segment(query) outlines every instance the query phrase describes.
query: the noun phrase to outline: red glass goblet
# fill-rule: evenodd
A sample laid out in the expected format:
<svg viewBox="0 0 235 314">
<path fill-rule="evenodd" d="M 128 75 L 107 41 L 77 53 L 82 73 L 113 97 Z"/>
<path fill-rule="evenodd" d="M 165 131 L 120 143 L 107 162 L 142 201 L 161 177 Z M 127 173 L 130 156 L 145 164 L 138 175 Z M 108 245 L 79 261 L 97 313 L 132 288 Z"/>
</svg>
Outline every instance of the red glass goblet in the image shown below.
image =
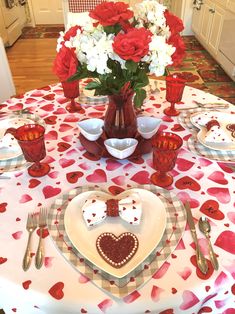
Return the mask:
<svg viewBox="0 0 235 314">
<path fill-rule="evenodd" d="M 76 98 L 80 95 L 79 88 L 79 82 L 77 81 L 73 81 L 69 82 L 66 81 L 62 82 L 62 86 L 64 94 L 65 97 L 71 99 L 71 103 L 66 106 L 67 111 L 71 113 L 80 112 L 82 108 L 80 104 L 75 101 L 75 97 Z"/>
<path fill-rule="evenodd" d="M 175 107 L 175 103 L 181 101 L 186 81 L 182 78 L 178 77 L 175 73 L 174 75 L 170 75 L 166 77 L 166 100 L 171 103 L 171 106 L 165 109 L 164 112 L 166 115 L 171 116 L 175 116 L 179 115 L 180 111 L 176 110 Z"/>
<path fill-rule="evenodd" d="M 40 161 L 45 158 L 46 154 L 45 144 L 44 139 L 45 128 L 41 125 L 37 124 L 26 124 L 14 130 L 14 133 L 12 133 L 17 140 L 21 148 L 26 161 L 34 163 L 28 169 L 28 173 L 33 177 L 40 177 L 46 175 L 50 170 L 50 166 L 46 163 L 41 163 Z"/>
<path fill-rule="evenodd" d="M 167 172 L 174 168 L 179 148 L 182 146 L 183 142 L 182 138 L 175 134 L 170 132 L 160 132 L 153 136 L 152 140 L 153 152 L 153 167 L 158 171 L 151 175 L 150 179 L 152 183 L 158 186 L 162 187 L 166 187 L 172 184 L 174 178 Z"/>
</svg>

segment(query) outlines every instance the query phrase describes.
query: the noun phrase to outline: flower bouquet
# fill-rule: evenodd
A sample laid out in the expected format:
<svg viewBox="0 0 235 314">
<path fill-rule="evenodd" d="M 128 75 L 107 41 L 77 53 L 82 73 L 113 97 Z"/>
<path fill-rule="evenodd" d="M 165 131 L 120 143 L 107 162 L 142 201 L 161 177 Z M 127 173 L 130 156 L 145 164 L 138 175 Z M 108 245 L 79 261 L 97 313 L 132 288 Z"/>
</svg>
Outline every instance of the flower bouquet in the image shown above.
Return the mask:
<svg viewBox="0 0 235 314">
<path fill-rule="evenodd" d="M 94 78 L 94 80 L 87 85 L 86 89 L 95 89 L 95 95 L 110 95 L 119 94 L 124 90 L 130 89 L 135 93 L 134 100 L 135 106 L 140 107 L 146 97 L 146 93 L 144 87 L 149 84 L 148 74 L 152 74 L 156 76 L 160 76 L 164 74 L 166 66 L 179 64 L 183 58 L 185 49 L 184 44 L 179 34 L 184 28 L 181 20 L 169 12 L 166 7 L 154 0 L 145 0 L 141 3 L 137 4 L 133 11 L 126 3 L 120 2 L 104 2 L 96 6 L 93 10 L 88 13 L 86 23 L 80 23 L 84 26 L 79 25 L 79 19 L 77 25 L 73 26 L 65 32 L 61 32 L 58 40 L 57 51 L 57 56 L 54 65 L 54 70 L 61 80 L 66 80 L 71 77 L 71 79 Z"/>
<path fill-rule="evenodd" d="M 96 6 L 92 11 L 88 12 L 85 21 L 73 25 L 65 32 L 61 32 L 57 45 L 57 54 L 54 64 L 54 71 L 60 79 L 71 81 L 92 78 L 91 82 L 86 85 L 86 89 L 95 91 L 95 95 L 109 95 L 109 104 L 106 114 L 104 128 L 109 137 L 129 137 L 133 137 L 136 131 L 136 119 L 132 107 L 132 100 L 136 108 L 141 107 L 146 96 L 145 86 L 149 84 L 149 75 L 162 76 L 165 72 L 166 66 L 179 64 L 184 56 L 185 46 L 179 33 L 184 29 L 183 24 L 181 20 L 169 12 L 166 7 L 154 0 L 145 0 L 141 3 L 137 4 L 133 10 L 124 2 L 104 2 Z"/>
</svg>

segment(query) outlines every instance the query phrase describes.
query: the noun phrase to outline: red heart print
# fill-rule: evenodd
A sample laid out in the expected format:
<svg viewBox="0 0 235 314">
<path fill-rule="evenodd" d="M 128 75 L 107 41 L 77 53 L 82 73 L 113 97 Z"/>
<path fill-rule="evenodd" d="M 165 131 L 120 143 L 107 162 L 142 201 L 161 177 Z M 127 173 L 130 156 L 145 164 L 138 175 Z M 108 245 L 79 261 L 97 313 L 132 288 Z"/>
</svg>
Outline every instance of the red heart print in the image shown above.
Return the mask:
<svg viewBox="0 0 235 314">
<path fill-rule="evenodd" d="M 170 263 L 166 262 L 159 268 L 159 269 L 152 277 L 152 278 L 157 279 L 159 279 L 163 277 L 167 271 L 170 266 Z"/>
<path fill-rule="evenodd" d="M 166 122 L 173 122 L 173 119 L 168 116 L 167 117 L 166 115 L 162 117 L 162 120 Z"/>
<path fill-rule="evenodd" d="M 195 163 L 190 161 L 183 158 L 179 158 L 178 156 L 176 163 L 177 167 L 178 170 L 183 171 L 187 171 L 192 168 Z"/>
<path fill-rule="evenodd" d="M 1 257 L 0 258 L 0 264 L 2 264 L 6 262 L 7 260 L 7 258 Z"/>
<path fill-rule="evenodd" d="M 65 151 L 71 147 L 71 145 L 65 142 L 60 142 L 58 143 L 57 144 L 58 148 L 58 152 L 62 152 Z"/>
<path fill-rule="evenodd" d="M 59 164 L 60 164 L 62 168 L 65 168 L 70 166 L 74 164 L 75 162 L 75 160 L 73 159 L 69 159 L 63 158 L 59 160 Z"/>
<path fill-rule="evenodd" d="M 183 311 L 188 309 L 192 307 L 198 303 L 200 302 L 200 301 L 196 295 L 191 291 L 190 290 L 186 290 L 184 291 L 182 296 L 183 300 L 182 304 L 180 305 L 180 309 L 183 310 Z"/>
<path fill-rule="evenodd" d="M 30 188 L 34 188 L 40 184 L 42 182 L 36 179 L 31 179 L 30 178 L 28 187 Z"/>
<path fill-rule="evenodd" d="M 172 290 L 172 294 L 176 294 L 177 293 L 177 289 L 175 288 L 170 289 Z"/>
<path fill-rule="evenodd" d="M 22 231 L 18 231 L 14 233 L 13 232 L 12 236 L 15 240 L 19 240 L 21 237 L 23 233 Z"/>
<path fill-rule="evenodd" d="M 204 202 L 200 208 L 200 211 L 204 214 L 209 217 L 217 220 L 221 220 L 224 219 L 224 215 L 219 209 L 219 203 L 217 201 L 213 200 L 206 200 L 208 201 Z"/>
<path fill-rule="evenodd" d="M 42 191 L 43 191 L 43 192 L 45 199 L 56 196 L 57 195 L 61 192 L 61 189 L 59 188 L 52 188 L 54 187 L 47 185 L 49 186 L 45 186 Z"/>
<path fill-rule="evenodd" d="M 91 118 L 102 118 L 103 117 L 103 113 L 101 112 L 91 112 L 87 115 Z"/>
<path fill-rule="evenodd" d="M 160 314 L 174 314 L 174 310 L 172 309 L 167 309 L 165 310 L 158 313 Z M 151 313 L 151 312 L 150 311 L 150 313 Z"/>
<path fill-rule="evenodd" d="M 55 96 L 55 94 L 48 94 L 42 97 L 42 98 L 46 100 L 54 100 Z"/>
<path fill-rule="evenodd" d="M 102 312 L 102 313 L 106 313 L 106 312 L 108 309 L 109 308 L 113 305 L 113 301 L 110 299 L 107 299 L 103 300 L 100 304 L 99 302 L 98 306 Z"/>
<path fill-rule="evenodd" d="M 92 174 L 87 176 L 86 178 L 88 182 L 98 183 L 102 183 L 107 182 L 107 177 L 105 172 L 103 171 L 105 170 L 100 169 L 96 169 Z"/>
<path fill-rule="evenodd" d="M 113 233 L 103 233 L 97 238 L 96 245 L 97 250 L 100 255 L 107 263 L 116 268 L 119 268 L 125 265 L 135 254 L 138 248 L 138 241 L 137 237 L 133 234 L 129 232 L 125 232 L 116 237 Z"/>
<path fill-rule="evenodd" d="M 144 163 L 144 159 L 141 157 L 135 157 L 133 158 L 128 159 L 133 163 L 136 164 L 143 164 Z"/>
<path fill-rule="evenodd" d="M 0 213 L 2 213 L 6 211 L 6 208 L 8 204 L 5 202 L 4 203 L 0 203 Z"/>
<path fill-rule="evenodd" d="M 160 295 L 163 290 L 163 289 L 160 288 L 160 287 L 153 285 L 151 293 L 151 298 L 154 302 L 158 302 L 160 298 Z"/>
<path fill-rule="evenodd" d="M 224 203 L 229 203 L 231 198 L 230 195 L 229 190 L 227 188 L 213 187 L 212 188 L 208 188 L 207 191 L 208 194 L 215 197 L 219 202 Z"/>
<path fill-rule="evenodd" d="M 120 187 L 116 186 L 110 186 L 108 189 L 111 194 L 116 195 L 120 194 L 120 193 L 124 192 L 124 189 Z"/>
<path fill-rule="evenodd" d="M 215 245 L 228 252 L 232 254 L 235 254 L 235 232 L 231 231 L 227 230 L 229 231 L 223 231 L 217 238 L 215 242 Z"/>
<path fill-rule="evenodd" d="M 52 115 L 50 116 L 49 116 L 44 119 L 45 123 L 49 125 L 53 125 L 56 124 L 57 116 L 56 115 Z"/>
<path fill-rule="evenodd" d="M 49 290 L 50 291 L 48 291 L 51 296 L 58 300 L 62 299 L 64 296 L 63 287 L 64 289 L 64 283 L 62 282 L 58 282 L 54 284 Z"/>
<path fill-rule="evenodd" d="M 67 115 L 64 120 L 64 122 L 78 122 L 79 121 L 78 117 L 77 117 L 74 115 Z"/>
<path fill-rule="evenodd" d="M 132 175 L 131 180 L 139 184 L 148 184 L 150 183 L 149 172 L 145 171 L 141 171 L 137 172 L 133 177 Z"/>
<path fill-rule="evenodd" d="M 44 137 L 45 139 L 46 140 L 50 140 L 48 141 L 53 140 L 57 140 L 58 136 L 57 132 L 53 130 L 51 132 L 50 130 L 47 134 L 46 133 Z"/>
<path fill-rule="evenodd" d="M 47 227 L 46 229 L 45 227 L 42 231 L 42 238 L 46 238 L 49 234 Z M 40 229 L 36 229 L 38 230 L 36 232 L 39 237 L 40 235 Z"/>
<path fill-rule="evenodd" d="M 25 290 L 27 290 L 32 282 L 31 280 L 26 280 L 28 281 L 23 282 L 22 285 Z"/>
<path fill-rule="evenodd" d="M 57 108 L 57 110 L 52 113 L 57 115 L 61 114 L 65 114 L 66 112 L 67 111 L 63 108 Z"/>
<path fill-rule="evenodd" d="M 176 181 L 175 185 L 177 188 L 182 190 L 187 189 L 194 191 L 199 191 L 201 187 L 200 186 L 194 179 L 188 176 L 185 176 Z"/>
<path fill-rule="evenodd" d="M 112 178 L 112 181 L 114 184 L 122 186 L 125 185 L 126 179 L 126 177 L 124 176 L 118 176 L 114 178 Z"/>
<path fill-rule="evenodd" d="M 81 308 L 81 313 L 85 313 L 84 314 L 88 312 L 83 308 Z"/>
<path fill-rule="evenodd" d="M 74 127 L 70 125 L 65 123 L 61 123 L 63 124 L 60 124 L 59 131 L 61 132 L 65 132 L 72 129 Z"/>
<path fill-rule="evenodd" d="M 9 106 L 9 109 L 13 111 L 18 110 L 22 110 L 23 108 L 23 104 L 22 103 L 18 103 L 12 106 Z"/>
<path fill-rule="evenodd" d="M 70 183 L 75 183 L 77 182 L 79 178 L 83 176 L 83 173 L 79 171 L 73 171 L 75 172 L 70 172 L 66 174 L 67 181 Z"/>
<path fill-rule="evenodd" d="M 90 152 L 85 152 L 83 155 L 84 157 L 90 160 L 95 161 L 97 161 L 101 158 L 99 156 L 95 156 L 95 155 L 88 153 Z"/>
<path fill-rule="evenodd" d="M 176 131 L 180 132 L 178 131 L 184 131 L 185 129 L 179 124 L 174 124 L 174 126 L 170 129 L 173 131 L 178 132 Z"/>
<path fill-rule="evenodd" d="M 120 162 L 113 159 L 107 159 L 106 162 L 107 165 L 106 168 L 108 171 L 113 171 L 117 169 L 122 166 L 122 162 L 121 164 Z"/>
<path fill-rule="evenodd" d="M 25 203 L 28 202 L 32 200 L 32 197 L 31 196 L 27 194 L 24 194 L 20 197 L 22 198 L 18 201 L 21 203 Z"/>
<path fill-rule="evenodd" d="M 45 111 L 49 112 L 54 110 L 54 105 L 52 104 L 48 104 L 41 107 L 41 109 Z"/>
<path fill-rule="evenodd" d="M 213 273 L 214 271 L 214 269 L 211 263 L 208 259 L 206 259 L 208 266 L 208 270 L 206 274 L 203 274 L 200 270 L 197 265 L 196 256 L 197 255 L 193 255 L 190 259 L 191 262 L 196 269 L 196 273 L 199 278 L 205 280 L 209 279 Z"/>
<path fill-rule="evenodd" d="M 136 290 L 134 291 L 130 294 L 123 298 L 123 301 L 128 304 L 132 303 L 133 302 L 138 298 L 141 296 L 139 292 Z"/>
<path fill-rule="evenodd" d="M 210 179 L 210 180 L 219 184 L 225 185 L 229 183 L 228 182 L 224 177 L 224 173 L 220 171 L 217 171 L 213 172 L 213 173 L 209 175 L 208 179 Z"/>
</svg>

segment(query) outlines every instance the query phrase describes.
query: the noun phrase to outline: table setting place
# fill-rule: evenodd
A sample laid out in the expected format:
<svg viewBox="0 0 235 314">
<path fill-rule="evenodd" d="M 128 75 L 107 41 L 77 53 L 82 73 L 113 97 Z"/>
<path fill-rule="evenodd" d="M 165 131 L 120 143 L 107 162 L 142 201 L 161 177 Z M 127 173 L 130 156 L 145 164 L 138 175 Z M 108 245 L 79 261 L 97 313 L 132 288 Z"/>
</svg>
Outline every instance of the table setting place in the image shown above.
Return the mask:
<svg viewBox="0 0 235 314">
<path fill-rule="evenodd" d="M 233 314 L 235 306 L 235 198 L 235 109 L 233 105 L 213 95 L 189 86 L 183 77 L 177 74 L 169 74 L 164 81 L 157 78 L 163 74 L 166 66 L 182 59 L 183 53 L 173 39 L 166 40 L 166 27 L 174 36 L 173 23 L 180 34 L 183 26 L 165 7 L 156 1 L 141 1 L 134 14 L 126 3 L 118 2 L 104 2 L 90 11 L 86 26 L 75 25 L 60 34 L 53 69 L 61 82 L 30 91 L 7 100 L 0 105 L 0 219 L 1 223 L 0 242 L 0 307 L 7 313 L 92 313 L 132 314 L 155 313 L 162 314 L 175 313 L 210 313 Z M 166 61 L 159 69 L 156 65 L 154 27 L 161 30 Z M 143 15 L 147 18 L 150 4 L 153 12 L 162 12 L 164 18 L 155 25 L 155 19 L 143 24 Z M 140 46 L 134 57 L 124 56 L 133 37 Z M 110 9 L 115 16 L 104 22 L 100 12 Z M 115 15 L 116 10 L 122 15 L 124 22 Z M 95 49 L 88 45 L 91 36 Z M 130 24 L 135 13 L 136 24 Z M 83 55 L 83 48 L 90 52 Z M 146 25 L 152 25 L 150 33 Z"/>
</svg>

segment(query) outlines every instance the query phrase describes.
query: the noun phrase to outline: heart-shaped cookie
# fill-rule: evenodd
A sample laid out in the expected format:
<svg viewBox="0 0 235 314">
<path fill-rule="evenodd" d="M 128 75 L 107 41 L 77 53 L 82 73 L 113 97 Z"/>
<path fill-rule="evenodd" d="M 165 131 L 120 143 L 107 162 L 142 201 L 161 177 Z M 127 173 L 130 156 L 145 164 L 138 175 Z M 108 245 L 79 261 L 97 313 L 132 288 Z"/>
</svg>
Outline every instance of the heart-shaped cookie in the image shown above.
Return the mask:
<svg viewBox="0 0 235 314">
<path fill-rule="evenodd" d="M 135 254 L 138 248 L 138 240 L 136 236 L 132 233 L 128 232 L 123 233 L 116 237 L 113 233 L 106 232 L 108 233 L 102 233 L 98 238 L 96 242 L 96 246 L 99 253 L 104 260 L 112 266 L 116 268 L 119 268 L 126 264 Z"/>
</svg>

